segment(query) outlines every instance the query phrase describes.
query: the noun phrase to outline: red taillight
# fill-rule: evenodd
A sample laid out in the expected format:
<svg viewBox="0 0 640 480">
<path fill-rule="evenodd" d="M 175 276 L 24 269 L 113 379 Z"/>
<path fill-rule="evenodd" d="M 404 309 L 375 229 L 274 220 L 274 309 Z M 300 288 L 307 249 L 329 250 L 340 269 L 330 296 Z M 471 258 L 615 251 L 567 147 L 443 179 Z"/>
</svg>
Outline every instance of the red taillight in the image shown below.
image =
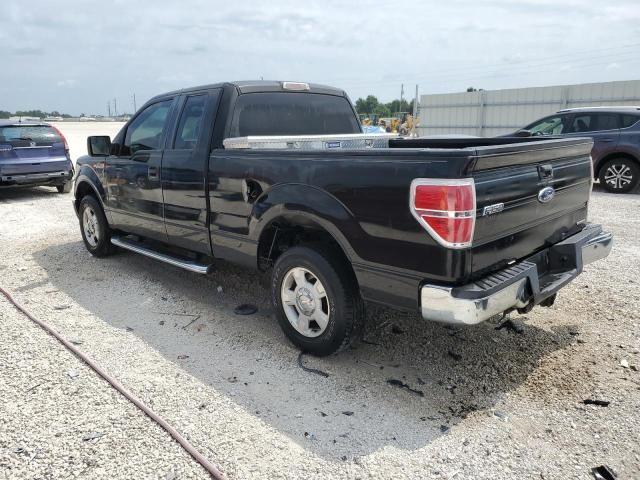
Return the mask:
<svg viewBox="0 0 640 480">
<path fill-rule="evenodd" d="M 65 137 L 60 130 L 56 127 L 52 125 L 51 124 L 51 128 L 56 131 L 56 132 L 59 136 L 61 139 L 64 145 L 64 149 L 67 151 L 69 151 L 69 146 L 67 141 Z"/>
<path fill-rule="evenodd" d="M 410 209 L 413 215 L 418 221 L 434 238 L 439 243 L 448 248 L 466 248 L 471 246 L 475 225 L 475 213 L 476 205 L 474 179 L 415 179 L 411 185 Z"/>
</svg>

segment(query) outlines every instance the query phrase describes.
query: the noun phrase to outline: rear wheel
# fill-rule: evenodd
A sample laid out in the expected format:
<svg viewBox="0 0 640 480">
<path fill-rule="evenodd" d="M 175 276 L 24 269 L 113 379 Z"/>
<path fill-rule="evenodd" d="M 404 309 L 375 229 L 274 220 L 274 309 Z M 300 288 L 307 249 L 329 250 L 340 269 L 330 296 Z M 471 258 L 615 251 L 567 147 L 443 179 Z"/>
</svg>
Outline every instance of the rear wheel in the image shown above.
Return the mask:
<svg viewBox="0 0 640 480">
<path fill-rule="evenodd" d="M 638 164 L 627 158 L 622 157 L 610 160 L 605 163 L 600 170 L 599 175 L 599 179 L 602 186 L 608 191 L 614 193 L 626 193 L 634 189 L 638 183 L 640 175 Z"/>
<path fill-rule="evenodd" d="M 273 303 L 282 329 L 289 339 L 301 350 L 319 356 L 325 356 L 346 349 L 360 333 L 365 319 L 364 306 L 353 274 L 339 253 L 327 249 L 298 246 L 290 249 L 279 257 L 273 270 L 271 286 Z"/>
<path fill-rule="evenodd" d="M 111 243 L 111 231 L 101 206 L 96 198 L 90 195 L 86 195 L 80 202 L 79 211 L 80 226 L 81 232 L 85 246 L 90 253 L 97 257 L 103 257 L 112 253 L 116 249 Z"/>
</svg>

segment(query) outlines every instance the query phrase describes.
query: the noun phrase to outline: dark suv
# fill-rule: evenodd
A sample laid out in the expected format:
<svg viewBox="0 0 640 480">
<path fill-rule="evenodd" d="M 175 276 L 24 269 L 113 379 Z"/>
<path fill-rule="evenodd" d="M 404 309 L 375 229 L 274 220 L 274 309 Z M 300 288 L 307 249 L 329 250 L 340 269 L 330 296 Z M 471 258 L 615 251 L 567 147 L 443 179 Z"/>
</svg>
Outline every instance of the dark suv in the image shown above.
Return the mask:
<svg viewBox="0 0 640 480">
<path fill-rule="evenodd" d="M 68 144 L 61 132 L 55 127 L 46 123 L 36 122 L 22 122 L 0 121 L 0 188 L 18 186 L 28 187 L 39 186 L 55 186 L 60 193 L 68 193 L 71 189 L 74 170 L 70 157 Z"/>
<path fill-rule="evenodd" d="M 627 193 L 635 188 L 640 178 L 640 107 L 590 107 L 561 110 L 555 114 L 545 117 L 523 128 L 533 136 L 548 135 L 592 137 L 594 141 L 592 156 L 594 168 L 594 176 L 600 180 L 600 184 L 608 191 L 616 193 Z"/>
</svg>

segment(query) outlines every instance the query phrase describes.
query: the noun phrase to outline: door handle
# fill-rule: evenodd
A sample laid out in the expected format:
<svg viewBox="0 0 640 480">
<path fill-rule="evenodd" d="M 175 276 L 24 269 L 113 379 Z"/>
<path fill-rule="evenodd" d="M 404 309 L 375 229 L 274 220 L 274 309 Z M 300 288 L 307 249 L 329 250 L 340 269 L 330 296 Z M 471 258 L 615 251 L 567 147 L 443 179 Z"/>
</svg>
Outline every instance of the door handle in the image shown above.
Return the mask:
<svg viewBox="0 0 640 480">
<path fill-rule="evenodd" d="M 609 143 L 614 141 L 614 139 L 610 138 L 606 138 L 598 140 L 603 143 Z"/>
<path fill-rule="evenodd" d="M 153 167 L 152 166 L 148 167 L 148 178 L 151 179 L 158 179 L 158 171 L 157 167 Z"/>
</svg>

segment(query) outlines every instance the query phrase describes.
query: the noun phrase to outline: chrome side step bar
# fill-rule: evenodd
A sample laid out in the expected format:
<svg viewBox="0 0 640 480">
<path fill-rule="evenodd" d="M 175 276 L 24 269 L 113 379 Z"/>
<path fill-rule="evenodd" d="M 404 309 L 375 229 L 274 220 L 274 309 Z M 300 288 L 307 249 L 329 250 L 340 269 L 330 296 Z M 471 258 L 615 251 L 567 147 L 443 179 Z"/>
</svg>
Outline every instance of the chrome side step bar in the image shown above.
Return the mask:
<svg viewBox="0 0 640 480">
<path fill-rule="evenodd" d="M 132 240 L 127 239 L 123 237 L 112 237 L 111 242 L 112 244 L 121 248 L 135 252 L 143 255 L 195 273 L 206 275 L 213 269 L 213 265 L 207 265 L 191 260 L 186 260 L 171 256 L 167 254 L 159 252 Z"/>
</svg>

